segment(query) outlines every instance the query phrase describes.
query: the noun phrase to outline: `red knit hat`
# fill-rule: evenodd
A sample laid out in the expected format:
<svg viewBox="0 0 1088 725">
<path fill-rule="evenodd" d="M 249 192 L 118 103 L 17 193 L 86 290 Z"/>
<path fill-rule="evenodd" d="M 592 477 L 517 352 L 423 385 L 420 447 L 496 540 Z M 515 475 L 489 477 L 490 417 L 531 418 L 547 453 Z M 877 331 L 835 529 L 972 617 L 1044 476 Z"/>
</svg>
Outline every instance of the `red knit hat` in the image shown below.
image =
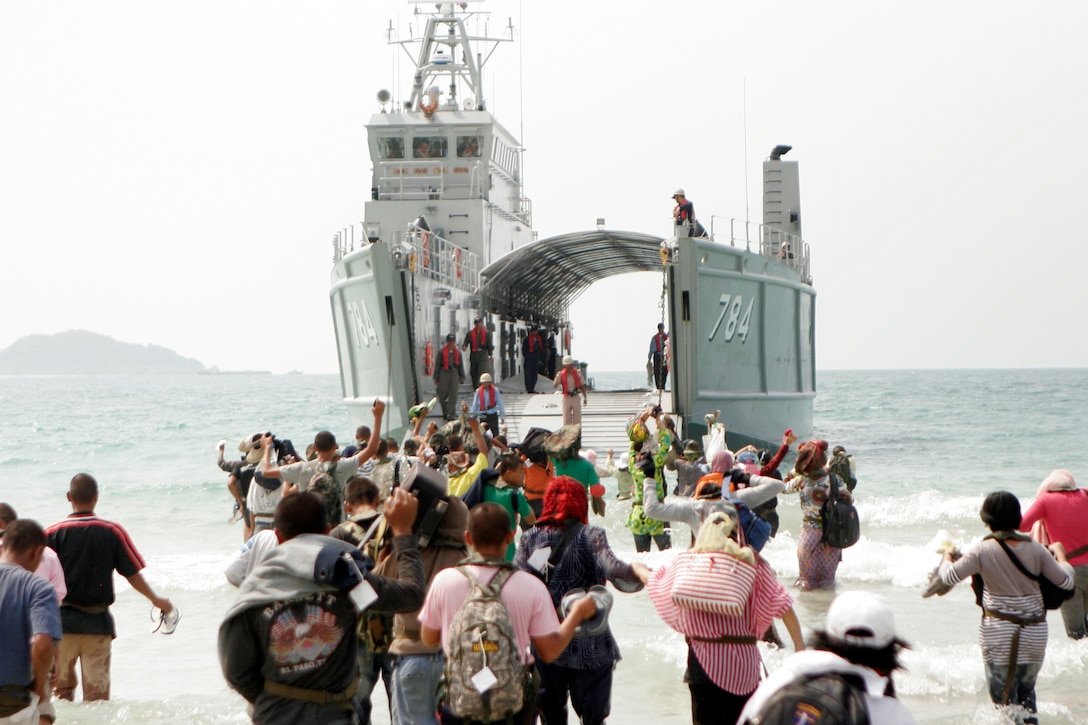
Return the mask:
<svg viewBox="0 0 1088 725">
<path fill-rule="evenodd" d="M 538 520 L 538 524 L 557 524 L 570 519 L 574 519 L 588 525 L 588 500 L 585 487 L 578 481 L 569 476 L 557 476 L 550 481 L 544 495 L 542 514 Z"/>
</svg>

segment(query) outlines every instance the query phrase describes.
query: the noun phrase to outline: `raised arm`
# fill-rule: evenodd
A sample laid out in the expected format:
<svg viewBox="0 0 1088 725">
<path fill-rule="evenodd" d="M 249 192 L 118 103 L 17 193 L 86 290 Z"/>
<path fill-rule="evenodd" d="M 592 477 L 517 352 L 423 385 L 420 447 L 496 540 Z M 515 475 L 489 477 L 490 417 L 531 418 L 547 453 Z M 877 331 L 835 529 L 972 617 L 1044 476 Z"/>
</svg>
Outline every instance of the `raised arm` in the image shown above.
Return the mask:
<svg viewBox="0 0 1088 725">
<path fill-rule="evenodd" d="M 415 519 L 418 507 L 417 499 L 402 488 L 395 488 L 386 500 L 383 512 L 392 532 L 398 570 L 396 578 L 384 577 L 371 572 L 366 575 L 367 581 L 373 586 L 379 598 L 373 604 L 375 611 L 394 612 L 411 612 L 421 608 L 425 593 L 425 580 L 417 538 L 412 533 L 412 525 Z"/>
<path fill-rule="evenodd" d="M 656 481 L 650 477 L 643 480 L 643 509 L 646 516 L 652 519 L 662 521 L 678 521 L 686 523 L 696 529 L 702 521 L 694 508 L 694 500 L 685 498 L 673 498 L 659 503 L 657 496 Z"/>
<path fill-rule="evenodd" d="M 751 476 L 748 487 L 736 491 L 732 494 L 734 498 L 744 503 L 751 509 L 770 500 L 779 494 L 784 492 L 786 487 L 784 482 L 764 476 Z"/>
<path fill-rule="evenodd" d="M 273 446 L 273 436 L 269 434 L 264 434 L 261 439 L 262 445 L 262 458 L 259 467 L 259 471 L 261 475 L 267 478 L 281 478 L 281 467 L 271 461 L 271 453 Z"/>
<path fill-rule="evenodd" d="M 372 409 L 373 419 L 373 432 L 366 447 L 356 455 L 360 466 L 375 455 L 379 446 L 381 439 L 381 425 L 385 407 L 385 403 L 379 399 L 375 399 Z"/>
<path fill-rule="evenodd" d="M 478 419 L 471 419 L 467 422 L 473 431 L 475 444 L 479 453 L 487 456 L 488 446 Z"/>
<path fill-rule="evenodd" d="M 790 429 L 784 435 L 780 447 L 772 459 L 760 469 L 760 475 L 767 475 L 778 468 L 792 444 L 798 439 Z"/>
</svg>

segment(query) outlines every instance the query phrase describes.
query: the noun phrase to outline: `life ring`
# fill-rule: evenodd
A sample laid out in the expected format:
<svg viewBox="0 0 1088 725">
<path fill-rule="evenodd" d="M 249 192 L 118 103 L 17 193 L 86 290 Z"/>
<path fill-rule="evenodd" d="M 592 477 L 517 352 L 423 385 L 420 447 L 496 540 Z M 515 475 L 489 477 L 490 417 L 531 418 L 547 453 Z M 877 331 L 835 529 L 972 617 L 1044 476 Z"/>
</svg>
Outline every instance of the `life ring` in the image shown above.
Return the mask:
<svg viewBox="0 0 1088 725">
<path fill-rule="evenodd" d="M 434 361 L 434 346 L 433 341 L 428 340 L 424 347 L 424 354 L 425 374 L 429 376 L 433 375 L 435 362 Z"/>
<path fill-rule="evenodd" d="M 460 279 L 462 276 L 462 266 L 461 262 L 462 250 L 458 247 L 454 247 L 453 252 L 453 258 L 456 278 Z"/>
<path fill-rule="evenodd" d="M 430 117 L 434 113 L 438 106 L 438 99 L 437 94 L 429 93 L 420 98 L 420 108 L 426 116 Z M 428 101 L 423 99 L 430 99 Z"/>
<path fill-rule="evenodd" d="M 430 232 L 424 230 L 421 232 L 422 236 L 422 255 L 421 262 L 423 268 L 430 268 Z"/>
<path fill-rule="evenodd" d="M 563 338 L 564 344 L 564 351 L 569 353 L 571 349 L 571 331 L 569 325 L 564 328 Z"/>
</svg>

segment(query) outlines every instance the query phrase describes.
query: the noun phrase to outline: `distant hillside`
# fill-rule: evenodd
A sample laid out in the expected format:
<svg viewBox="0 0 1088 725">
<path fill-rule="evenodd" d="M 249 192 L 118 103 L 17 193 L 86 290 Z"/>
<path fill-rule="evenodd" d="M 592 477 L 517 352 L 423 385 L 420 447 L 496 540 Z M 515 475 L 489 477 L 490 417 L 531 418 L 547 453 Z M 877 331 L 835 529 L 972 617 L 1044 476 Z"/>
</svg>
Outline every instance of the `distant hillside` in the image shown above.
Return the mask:
<svg viewBox="0 0 1088 725">
<path fill-rule="evenodd" d="M 204 370 L 204 365 L 195 359 L 182 357 L 173 351 L 163 347 L 120 342 L 108 336 L 81 330 L 73 330 L 52 335 L 31 335 L 20 339 L 4 350 L 0 350 L 0 374 L 9 375 L 118 374 L 196 373 Z"/>
</svg>

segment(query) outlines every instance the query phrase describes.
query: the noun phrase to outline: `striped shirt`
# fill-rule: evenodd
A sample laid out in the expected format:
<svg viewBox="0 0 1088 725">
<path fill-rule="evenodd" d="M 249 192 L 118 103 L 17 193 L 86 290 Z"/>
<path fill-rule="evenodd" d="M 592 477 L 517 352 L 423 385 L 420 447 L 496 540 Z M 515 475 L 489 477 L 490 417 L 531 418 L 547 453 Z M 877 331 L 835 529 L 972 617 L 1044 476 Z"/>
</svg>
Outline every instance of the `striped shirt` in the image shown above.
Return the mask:
<svg viewBox="0 0 1088 725">
<path fill-rule="evenodd" d="M 739 637 L 760 637 L 767 629 L 774 618 L 782 616 L 792 605 L 792 599 L 765 560 L 757 556 L 756 578 L 748 604 L 742 615 L 734 617 L 677 606 L 672 600 L 671 592 L 677 571 L 677 561 L 654 571 L 646 588 L 660 616 L 670 627 L 688 637 L 717 638 L 724 635 Z M 689 647 L 708 677 L 719 687 L 728 692 L 739 695 L 749 695 L 759 686 L 761 657 L 755 644 L 718 643 L 689 640 Z"/>
<path fill-rule="evenodd" d="M 970 579 L 972 574 L 981 574 L 984 580 L 983 605 L 985 609 L 1028 619 L 1044 617 L 1039 623 L 1022 626 L 999 618 L 983 617 L 979 629 L 980 647 L 985 661 L 1001 664 L 1008 663 L 1013 636 L 1020 629 L 1017 664 L 1042 663 L 1045 656 L 1048 630 L 1042 598 L 1037 583 L 1020 572 L 995 539 L 985 539 L 955 563 L 943 562 L 939 570 L 942 581 L 949 585 Z M 1028 572 L 1037 572 L 1065 588 L 1072 588 L 1072 566 L 1060 565 L 1043 546 L 1034 542 L 1023 541 L 1010 546 Z"/>
</svg>

